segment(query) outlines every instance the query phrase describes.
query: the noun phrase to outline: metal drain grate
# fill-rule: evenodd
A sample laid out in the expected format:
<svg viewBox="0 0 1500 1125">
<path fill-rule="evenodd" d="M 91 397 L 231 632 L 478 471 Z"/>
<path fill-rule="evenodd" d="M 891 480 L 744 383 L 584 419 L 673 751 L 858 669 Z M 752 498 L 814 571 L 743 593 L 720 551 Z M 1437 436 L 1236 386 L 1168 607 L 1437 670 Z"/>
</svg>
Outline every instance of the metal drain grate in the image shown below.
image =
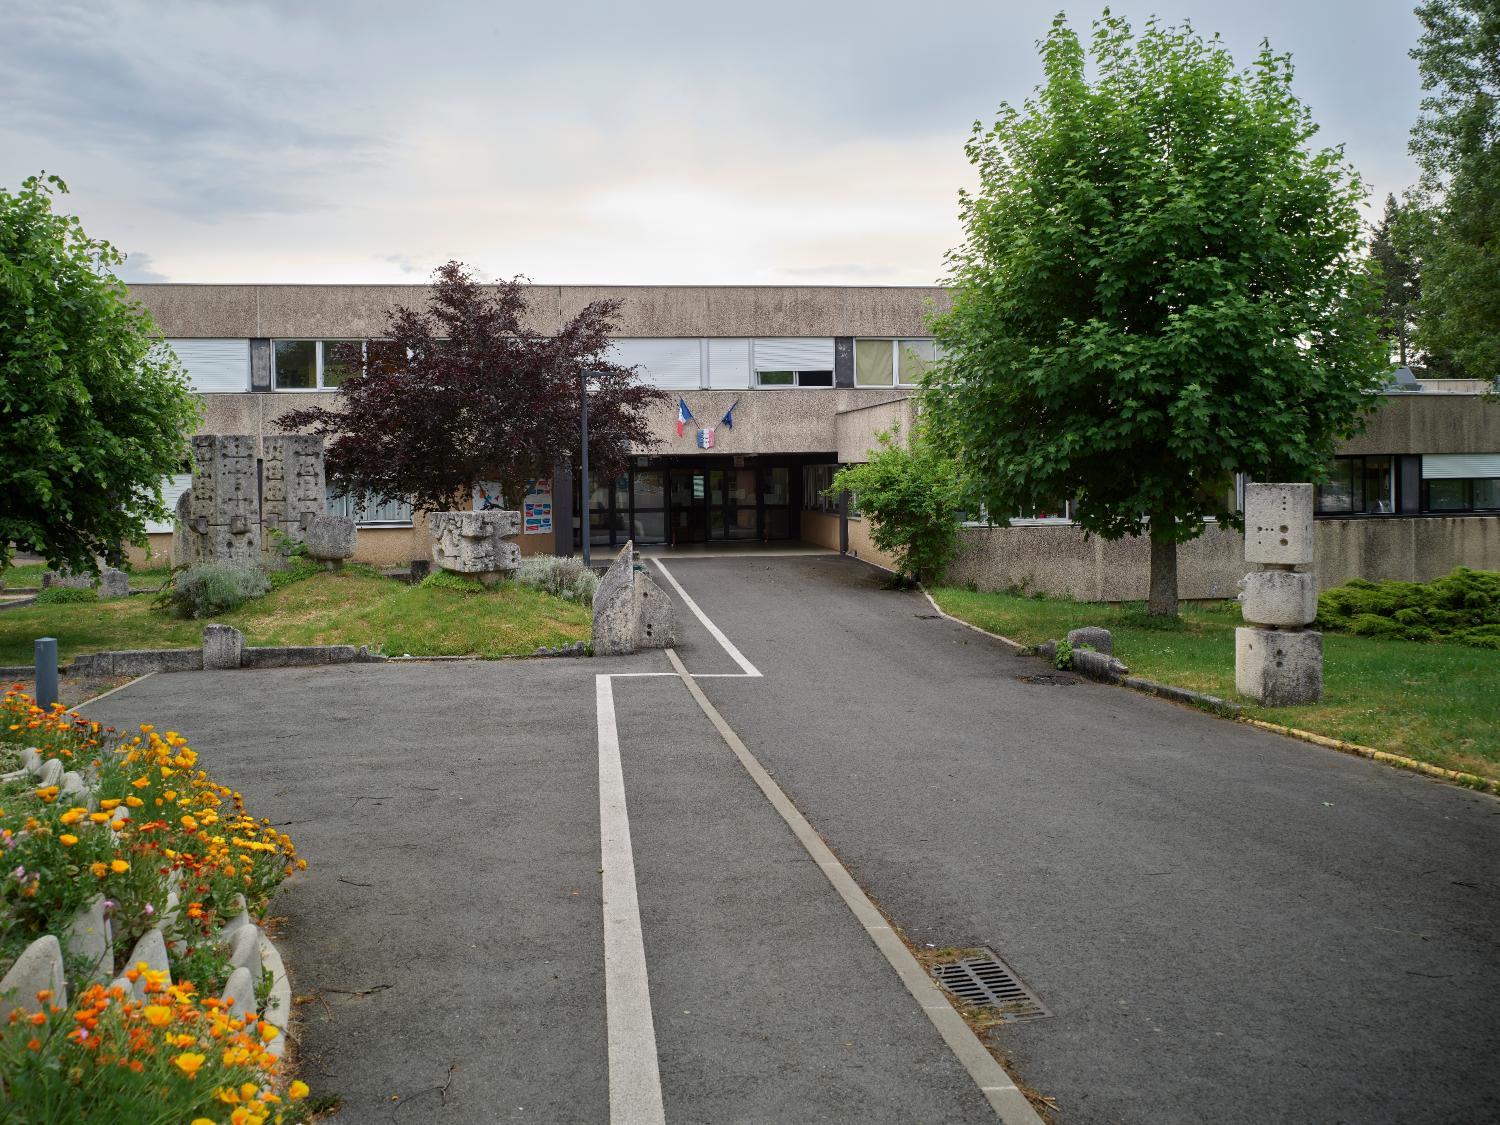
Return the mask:
<svg viewBox="0 0 1500 1125">
<path fill-rule="evenodd" d="M 1050 1017 L 1051 1013 L 999 958 L 986 949 L 984 955 L 933 966 L 931 971 L 940 984 L 965 1003 L 995 1008 L 1004 1023 Z"/>
</svg>

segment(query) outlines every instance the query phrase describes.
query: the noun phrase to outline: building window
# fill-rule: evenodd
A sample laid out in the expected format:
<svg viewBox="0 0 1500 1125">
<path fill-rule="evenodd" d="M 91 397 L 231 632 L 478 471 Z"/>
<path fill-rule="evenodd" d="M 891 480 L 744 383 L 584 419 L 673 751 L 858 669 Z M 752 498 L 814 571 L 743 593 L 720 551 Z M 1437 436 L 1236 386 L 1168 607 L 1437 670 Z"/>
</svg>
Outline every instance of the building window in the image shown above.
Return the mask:
<svg viewBox="0 0 1500 1125">
<path fill-rule="evenodd" d="M 277 390 L 301 390 L 334 389 L 346 379 L 361 374 L 364 366 L 365 342 L 358 340 L 277 340 L 274 344 L 274 385 Z"/>
<path fill-rule="evenodd" d="M 1390 455 L 1337 457 L 1330 467 L 1327 481 L 1315 487 L 1315 511 L 1319 516 L 1395 514 L 1396 509 L 1394 458 Z"/>
<path fill-rule="evenodd" d="M 1429 512 L 1491 512 L 1500 510 L 1500 453 L 1476 453 L 1472 454 L 1430 454 L 1422 456 L 1421 469 L 1422 482 L 1421 495 L 1422 510 Z"/>
<path fill-rule="evenodd" d="M 855 344 L 855 385 L 864 387 L 911 386 L 919 384 L 921 377 L 937 358 L 935 341 L 931 339 L 856 339 Z"/>
<path fill-rule="evenodd" d="M 833 387 L 833 371 L 761 371 L 757 373 L 757 385 L 764 387 Z"/>
<path fill-rule="evenodd" d="M 363 505 L 356 505 L 351 497 L 330 488 L 326 491 L 328 515 L 353 518 L 357 526 L 390 526 L 395 527 L 412 526 L 412 506 L 407 502 L 374 497 L 369 497 Z"/>
<path fill-rule="evenodd" d="M 830 464 L 808 465 L 803 467 L 803 510 L 838 515 L 840 511 L 839 494 L 825 495 L 826 490 L 831 487 L 838 466 Z"/>
</svg>

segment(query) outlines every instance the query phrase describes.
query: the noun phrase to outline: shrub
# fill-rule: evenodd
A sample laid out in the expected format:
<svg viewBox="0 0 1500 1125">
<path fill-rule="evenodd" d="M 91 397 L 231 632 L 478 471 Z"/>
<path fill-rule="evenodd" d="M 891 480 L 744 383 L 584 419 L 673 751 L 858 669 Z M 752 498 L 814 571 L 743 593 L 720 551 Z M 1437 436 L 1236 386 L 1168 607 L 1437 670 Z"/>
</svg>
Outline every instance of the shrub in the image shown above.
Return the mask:
<svg viewBox="0 0 1500 1125">
<path fill-rule="evenodd" d="M 1355 579 L 1320 594 L 1317 625 L 1324 630 L 1421 641 L 1448 641 L 1486 648 L 1500 648 L 1500 573 L 1460 568 L 1445 576 L 1427 583 Z"/>
<path fill-rule="evenodd" d="M 576 557 L 538 556 L 526 556 L 523 560 L 515 579 L 523 585 L 588 606 L 592 605 L 599 578 Z"/>
<path fill-rule="evenodd" d="M 462 594 L 481 594 L 486 592 L 486 588 L 477 580 L 465 578 L 452 572 L 435 568 L 420 584 L 421 588 L 445 590 Z"/>
<path fill-rule="evenodd" d="M 44 605 L 97 602 L 98 598 L 97 590 L 86 588 L 59 586 L 50 586 L 40 591 L 36 596 L 35 604 Z"/>
<path fill-rule="evenodd" d="M 266 574 L 256 566 L 220 563 L 198 563 L 176 572 L 158 596 L 158 604 L 165 604 L 177 617 L 202 619 L 237 609 L 251 599 L 268 593 L 273 586 Z"/>
</svg>

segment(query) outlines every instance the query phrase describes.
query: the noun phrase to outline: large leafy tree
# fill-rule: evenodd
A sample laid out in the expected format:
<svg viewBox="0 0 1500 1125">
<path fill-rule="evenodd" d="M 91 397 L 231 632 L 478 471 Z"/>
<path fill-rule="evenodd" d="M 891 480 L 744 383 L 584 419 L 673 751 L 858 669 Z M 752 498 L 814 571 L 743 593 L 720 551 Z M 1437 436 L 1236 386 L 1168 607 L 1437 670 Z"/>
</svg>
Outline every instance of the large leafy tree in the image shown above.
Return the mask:
<svg viewBox="0 0 1500 1125">
<path fill-rule="evenodd" d="M 1403 209 L 1394 196 L 1388 194 L 1382 219 L 1372 228 L 1369 252 L 1371 260 L 1379 267 L 1382 289 L 1379 311 L 1383 324 L 1381 335 L 1388 342 L 1394 360 L 1404 366 L 1411 362 L 1413 325 L 1416 305 L 1420 294 L 1419 268 L 1416 259 L 1403 244 L 1401 225 Z"/>
<path fill-rule="evenodd" d="M 383 338 L 366 348 L 363 376 L 342 381 L 335 407 L 296 410 L 280 418 L 280 426 L 324 435 L 329 482 L 356 497 L 401 497 L 427 512 L 463 505 L 475 483 L 498 481 L 508 503 L 518 504 L 525 480 L 549 476 L 557 463 L 577 465 L 579 445 L 579 371 L 589 371 L 590 470 L 602 478 L 625 470 L 631 448 L 653 445 L 645 410 L 669 396 L 637 380 L 633 369 L 608 362 L 605 355 L 620 306 L 618 300 L 592 302 L 552 336 L 529 327 L 525 287 L 517 280 L 484 287 L 460 263 L 450 262 L 436 270 L 426 309 L 395 308 Z M 346 361 L 357 368 L 357 353 Z"/>
<path fill-rule="evenodd" d="M 979 190 L 960 197 L 967 242 L 948 256 L 955 304 L 934 326 L 947 358 L 929 375 L 925 404 L 935 438 L 954 455 L 994 519 L 1075 496 L 1077 523 L 1108 539 L 1150 532 L 1150 612 L 1176 613 L 1176 544 L 1200 535 L 1209 517 L 1239 527 L 1230 485 L 1237 470 L 1261 480 L 1307 480 L 1322 471 L 1338 439 L 1356 430 L 1386 361 L 1375 314 L 1380 288 L 1362 261 L 1361 185 L 1338 150 L 1309 147 L 1316 127 L 1291 90 L 1291 61 L 1264 48 L 1251 69 L 1240 71 L 1218 40 L 1151 22 L 1137 38 L 1124 20 L 1107 15 L 1095 23 L 1090 50 L 1059 16 L 1041 47 L 1046 81 L 1020 110 L 1004 104 L 992 128 L 976 124 L 966 151 L 980 174 Z"/>
<path fill-rule="evenodd" d="M 0 188 L 0 568 L 8 563 L 15 549 L 38 552 L 53 566 L 81 572 L 95 570 L 97 558 L 120 564 L 126 542 L 145 543 L 145 520 L 167 517 L 162 498 L 162 478 L 181 470 L 199 409 L 180 366 L 163 344 L 148 314 L 130 299 L 126 287 L 110 273 L 124 258 L 109 243 L 88 237 L 77 218 L 53 210 L 54 197 L 68 190 L 56 176 L 29 177 L 16 193 Z"/>
<path fill-rule="evenodd" d="M 1467 371 L 1480 378 L 1500 374 L 1500 5 L 1494 0 L 1428 0 L 1415 10 L 1424 31 L 1412 53 L 1419 65 L 1426 94 L 1410 145 L 1422 168 L 1422 178 L 1412 197 L 1424 221 L 1414 226 L 1423 267 L 1423 289 L 1418 322 L 1418 343 L 1431 354 L 1450 352 Z"/>
</svg>

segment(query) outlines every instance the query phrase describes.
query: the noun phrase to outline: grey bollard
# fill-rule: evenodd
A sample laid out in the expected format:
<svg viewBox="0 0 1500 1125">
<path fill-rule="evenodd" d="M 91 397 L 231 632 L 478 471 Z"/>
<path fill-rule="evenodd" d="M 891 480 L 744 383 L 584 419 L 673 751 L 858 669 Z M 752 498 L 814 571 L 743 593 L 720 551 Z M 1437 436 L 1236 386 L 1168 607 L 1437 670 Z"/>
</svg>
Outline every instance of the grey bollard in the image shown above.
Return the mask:
<svg viewBox="0 0 1500 1125">
<path fill-rule="evenodd" d="M 35 664 L 35 697 L 36 705 L 44 709 L 50 709 L 59 699 L 58 664 L 57 659 L 57 642 L 55 638 L 45 637 L 36 640 L 34 644 Z"/>
</svg>

